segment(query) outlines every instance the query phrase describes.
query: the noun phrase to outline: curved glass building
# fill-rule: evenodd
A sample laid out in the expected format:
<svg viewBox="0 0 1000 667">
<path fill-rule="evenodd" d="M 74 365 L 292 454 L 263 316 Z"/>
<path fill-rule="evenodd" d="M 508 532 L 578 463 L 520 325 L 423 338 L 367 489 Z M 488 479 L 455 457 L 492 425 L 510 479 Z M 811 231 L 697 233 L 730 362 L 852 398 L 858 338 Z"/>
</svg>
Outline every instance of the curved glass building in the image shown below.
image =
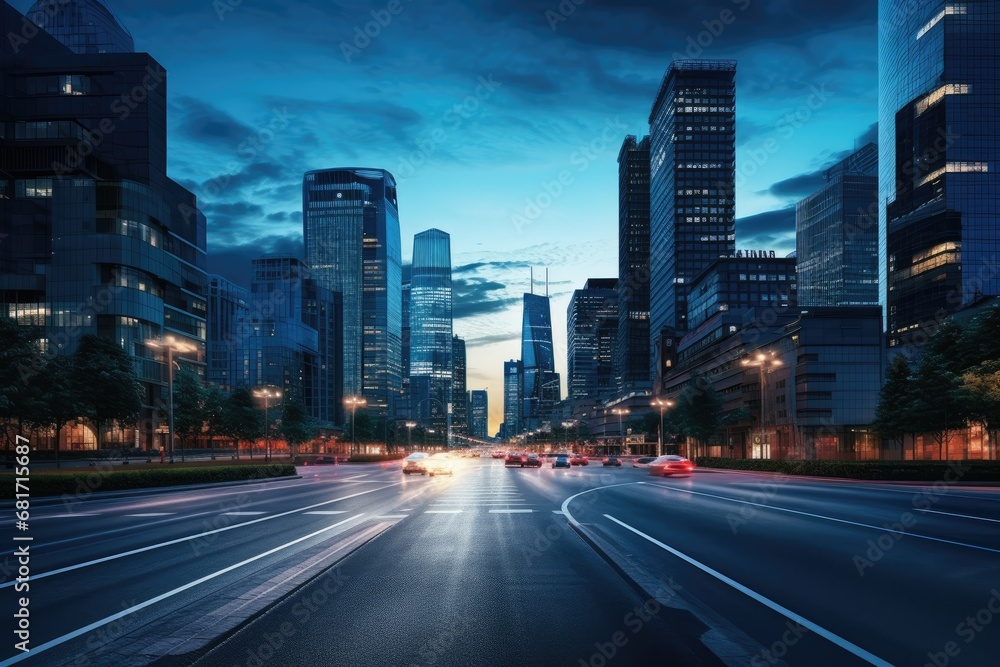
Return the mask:
<svg viewBox="0 0 1000 667">
<path fill-rule="evenodd" d="M 108 5 L 100 0 L 37 0 L 26 14 L 27 18 L 77 54 L 130 53 L 135 51 L 133 38 L 129 32 L 117 18 Z"/>
<path fill-rule="evenodd" d="M 1000 209 L 1000 119 L 998 115 L 996 70 L 1000 56 L 1000 16 L 997 0 L 946 2 L 923 0 L 879 0 L 879 284 L 890 349 L 919 344 L 929 332 L 952 313 L 978 301 L 983 296 L 1000 294 L 998 214 Z"/>
<path fill-rule="evenodd" d="M 425 418 L 433 412 L 430 403 L 439 402 L 438 408 L 446 411 L 452 402 L 453 356 L 452 287 L 450 236 L 441 230 L 433 229 L 415 235 L 414 240 L 410 287 L 410 378 L 424 377 L 429 379 L 429 396 L 422 397 L 422 404 L 413 406 L 414 418 Z"/>
<path fill-rule="evenodd" d="M 345 396 L 366 396 L 369 410 L 383 416 L 392 415 L 402 387 L 402 277 L 401 244 L 395 178 L 384 169 L 340 168 L 306 172 L 303 185 L 303 219 L 306 261 L 319 286 L 343 295 L 343 341 L 342 388 Z"/>
</svg>

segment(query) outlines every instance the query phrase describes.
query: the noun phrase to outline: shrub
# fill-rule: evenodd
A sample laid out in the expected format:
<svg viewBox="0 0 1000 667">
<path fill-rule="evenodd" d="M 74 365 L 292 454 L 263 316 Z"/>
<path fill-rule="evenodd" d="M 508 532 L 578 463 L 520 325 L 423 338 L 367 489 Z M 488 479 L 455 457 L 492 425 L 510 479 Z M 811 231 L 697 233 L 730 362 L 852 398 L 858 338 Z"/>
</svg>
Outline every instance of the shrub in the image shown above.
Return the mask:
<svg viewBox="0 0 1000 667">
<path fill-rule="evenodd" d="M 805 461 L 700 457 L 696 461 L 697 467 L 781 473 L 789 475 L 835 477 L 854 479 L 897 481 L 937 481 L 954 478 L 957 474 L 960 481 L 1000 481 L 1000 461 L 839 461 L 821 460 Z"/>
</svg>

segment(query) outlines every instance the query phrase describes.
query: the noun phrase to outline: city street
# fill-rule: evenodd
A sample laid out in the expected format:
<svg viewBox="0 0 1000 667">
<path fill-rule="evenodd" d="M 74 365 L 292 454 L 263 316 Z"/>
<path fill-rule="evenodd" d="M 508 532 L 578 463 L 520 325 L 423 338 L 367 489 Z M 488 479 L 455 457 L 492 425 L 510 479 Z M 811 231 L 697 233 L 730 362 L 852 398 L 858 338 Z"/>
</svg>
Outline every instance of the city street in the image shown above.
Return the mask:
<svg viewBox="0 0 1000 667">
<path fill-rule="evenodd" d="M 279 665 L 602 665 L 606 664 L 987 665 L 1000 647 L 1000 633 L 990 624 L 1000 612 L 997 567 L 1000 546 L 998 490 L 941 484 L 924 486 L 777 478 L 771 475 L 698 471 L 689 479 L 657 479 L 640 469 L 600 467 L 509 469 L 491 459 L 462 459 L 454 477 L 402 476 L 398 464 L 304 467 L 301 478 L 225 488 L 169 491 L 68 503 L 36 501 L 32 516 L 31 653 L 23 665 L 116 664 Z M 3 595 L 12 598 L 12 551 L 2 553 Z M 15 664 L 8 646 L 2 664 Z"/>
</svg>

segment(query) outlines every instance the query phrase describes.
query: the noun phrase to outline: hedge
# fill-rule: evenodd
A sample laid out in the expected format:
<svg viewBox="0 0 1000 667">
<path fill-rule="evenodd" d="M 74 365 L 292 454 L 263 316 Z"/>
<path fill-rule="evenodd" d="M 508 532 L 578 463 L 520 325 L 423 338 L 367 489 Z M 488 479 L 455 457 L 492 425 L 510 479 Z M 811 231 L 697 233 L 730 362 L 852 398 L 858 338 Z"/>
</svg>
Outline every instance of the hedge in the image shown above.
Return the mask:
<svg viewBox="0 0 1000 667">
<path fill-rule="evenodd" d="M 967 482 L 1000 481 L 1000 461 L 844 461 L 816 460 L 804 461 L 700 457 L 695 460 L 698 467 L 778 473 L 792 475 L 834 477 L 869 480 L 906 481 L 956 481 Z"/>
<path fill-rule="evenodd" d="M 189 468 L 100 471 L 83 471 L 71 473 L 32 472 L 27 483 L 32 498 L 74 496 L 83 499 L 95 492 L 139 489 L 146 488 L 253 480 L 293 476 L 297 474 L 294 466 L 287 464 L 261 465 L 230 465 Z M 15 475 L 10 473 L 0 473 L 0 499 L 11 499 L 15 497 Z"/>
</svg>

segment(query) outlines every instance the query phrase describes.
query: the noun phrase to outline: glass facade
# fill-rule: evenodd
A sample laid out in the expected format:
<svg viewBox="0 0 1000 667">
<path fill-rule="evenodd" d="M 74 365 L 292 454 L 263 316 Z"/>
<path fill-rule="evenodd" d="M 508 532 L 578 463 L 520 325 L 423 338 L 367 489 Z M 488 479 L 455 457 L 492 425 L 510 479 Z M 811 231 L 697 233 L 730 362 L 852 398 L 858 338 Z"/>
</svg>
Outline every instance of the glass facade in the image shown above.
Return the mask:
<svg viewBox="0 0 1000 667">
<path fill-rule="evenodd" d="M 41 30 L 26 42 L 3 39 L 0 108 L 0 238 L 0 309 L 23 324 L 37 327 L 42 349 L 51 354 L 72 354 L 84 334 L 96 334 L 113 340 L 132 356 L 145 394 L 139 429 L 128 436 L 133 445 L 148 449 L 163 444 L 161 425 L 167 421 L 167 369 L 164 356 L 147 346 L 146 341 L 169 334 L 194 348 L 183 359 L 199 373 L 204 373 L 207 324 L 206 223 L 194 195 L 167 177 L 165 71 L 148 53 L 77 53 Z M 0 7 L 0 32 L 20 36 L 25 18 L 5 2 Z M 143 100 L 132 98 L 135 107 L 123 118 L 108 112 L 138 88 L 145 91 Z"/>
<path fill-rule="evenodd" d="M 208 275 L 208 329 L 206 381 L 225 391 L 230 391 L 239 383 L 246 382 L 243 365 L 240 357 L 241 343 L 249 325 L 249 316 L 250 292 L 238 286 L 219 275 Z"/>
<path fill-rule="evenodd" d="M 469 430 L 470 436 L 474 438 L 485 439 L 489 437 L 488 430 L 488 392 L 484 390 L 472 390 L 469 395 Z"/>
<path fill-rule="evenodd" d="M 879 0 L 879 168 L 880 300 L 885 311 L 888 344 L 894 348 L 919 344 L 944 318 L 984 297 L 1000 294 L 1000 273 L 995 269 L 1000 243 L 997 225 L 1000 203 L 1000 122 L 998 115 L 996 66 L 1000 53 L 1000 17 L 996 0 L 970 0 L 962 2 Z"/>
<path fill-rule="evenodd" d="M 719 258 L 691 282 L 688 300 L 689 322 L 692 331 L 718 313 L 737 309 L 768 308 L 781 312 L 797 306 L 796 258 L 756 258 L 744 256 Z"/>
<path fill-rule="evenodd" d="M 569 398 L 579 398 L 605 396 L 616 390 L 614 370 L 615 349 L 618 341 L 618 279 L 589 279 L 582 290 L 575 290 L 567 309 L 567 389 Z"/>
<path fill-rule="evenodd" d="M 362 395 L 367 398 L 369 411 L 385 416 L 394 414 L 402 391 L 402 276 L 401 245 L 395 181 L 389 172 L 377 169 L 346 168 L 312 171 L 305 174 L 303 188 L 303 219 L 306 261 L 319 285 L 331 291 L 341 292 L 343 300 L 343 344 L 342 385 L 345 395 Z"/>
<path fill-rule="evenodd" d="M 649 382 L 650 356 L 649 302 L 650 298 L 650 141 L 648 136 L 639 139 L 631 135 L 625 138 L 618 157 L 619 173 L 619 275 L 618 286 L 619 318 L 614 372 L 617 388 L 622 392 Z"/>
<path fill-rule="evenodd" d="M 710 263 L 735 251 L 735 61 L 713 60 L 673 61 L 665 74 L 650 115 L 650 317 L 651 371 L 653 377 L 661 377 L 664 371 L 661 350 L 664 339 L 688 329 L 687 293 L 690 281 Z"/>
<path fill-rule="evenodd" d="M 452 431 L 459 435 L 467 434 L 468 430 L 469 417 L 467 387 L 467 357 L 465 340 L 455 335 L 452 340 L 453 380 L 452 396 L 453 406 Z"/>
<path fill-rule="evenodd" d="M 878 145 L 869 143 L 825 172 L 826 185 L 814 194 L 799 202 L 796 207 L 796 255 L 798 259 L 798 303 L 803 306 L 878 305 L 878 228 L 877 221 L 878 199 Z"/>
<path fill-rule="evenodd" d="M 522 363 L 518 360 L 512 360 L 504 362 L 504 431 L 505 437 L 511 437 L 522 432 L 521 423 L 521 417 L 522 399 L 521 394 L 522 378 Z"/>
<path fill-rule="evenodd" d="M 133 39 L 130 33 L 118 19 L 108 5 L 101 0 L 37 0 L 26 13 L 28 19 L 76 53 L 81 54 L 130 53 L 135 51 Z"/>
<path fill-rule="evenodd" d="M 410 378 L 429 377 L 430 395 L 419 405 L 413 405 L 412 418 L 427 419 L 431 412 L 430 403 L 437 401 L 446 408 L 452 403 L 453 356 L 452 287 L 450 237 L 443 231 L 432 229 L 416 235 L 414 240 L 409 297 L 410 325 Z"/>
<path fill-rule="evenodd" d="M 548 419 L 554 406 L 560 399 L 559 374 L 555 372 L 555 367 L 552 332 L 550 302 L 548 297 L 528 293 L 523 296 L 522 346 L 521 427 L 525 430 L 534 430 L 540 427 L 543 421 Z"/>
</svg>

